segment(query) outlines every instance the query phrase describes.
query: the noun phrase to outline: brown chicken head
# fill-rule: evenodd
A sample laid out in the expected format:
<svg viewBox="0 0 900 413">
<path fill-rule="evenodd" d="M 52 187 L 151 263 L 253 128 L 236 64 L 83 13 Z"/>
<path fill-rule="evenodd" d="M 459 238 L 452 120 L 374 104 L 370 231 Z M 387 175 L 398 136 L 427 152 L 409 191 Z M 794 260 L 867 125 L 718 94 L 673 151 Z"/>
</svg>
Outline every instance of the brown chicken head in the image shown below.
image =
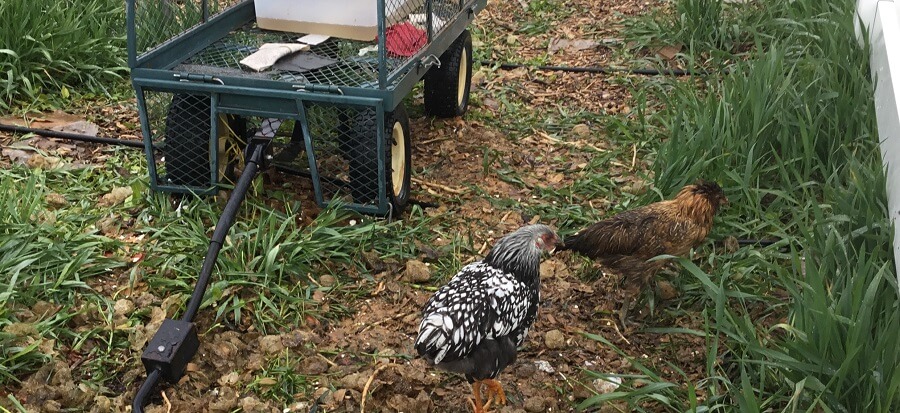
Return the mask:
<svg viewBox="0 0 900 413">
<path fill-rule="evenodd" d="M 695 184 L 687 186 L 685 189 L 689 189 L 693 194 L 699 195 L 705 198 L 713 208 L 714 213 L 723 205 L 725 205 L 729 202 L 723 190 L 716 182 L 700 179 Z"/>
</svg>

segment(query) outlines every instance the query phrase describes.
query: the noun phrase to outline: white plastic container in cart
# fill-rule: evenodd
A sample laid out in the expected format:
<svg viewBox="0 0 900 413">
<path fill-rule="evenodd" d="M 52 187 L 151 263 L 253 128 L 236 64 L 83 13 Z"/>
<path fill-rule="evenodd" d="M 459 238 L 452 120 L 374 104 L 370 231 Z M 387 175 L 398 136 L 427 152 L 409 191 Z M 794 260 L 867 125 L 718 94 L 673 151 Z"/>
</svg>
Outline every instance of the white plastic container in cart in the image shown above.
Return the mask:
<svg viewBox="0 0 900 413">
<path fill-rule="evenodd" d="M 320 34 L 349 39 L 365 41 L 373 41 L 377 35 L 377 0 L 254 0 L 258 27 L 262 29 L 301 33 Z M 391 25 L 407 18 L 409 14 L 419 12 L 418 9 L 424 4 L 424 0 L 385 0 L 386 25 Z"/>
</svg>

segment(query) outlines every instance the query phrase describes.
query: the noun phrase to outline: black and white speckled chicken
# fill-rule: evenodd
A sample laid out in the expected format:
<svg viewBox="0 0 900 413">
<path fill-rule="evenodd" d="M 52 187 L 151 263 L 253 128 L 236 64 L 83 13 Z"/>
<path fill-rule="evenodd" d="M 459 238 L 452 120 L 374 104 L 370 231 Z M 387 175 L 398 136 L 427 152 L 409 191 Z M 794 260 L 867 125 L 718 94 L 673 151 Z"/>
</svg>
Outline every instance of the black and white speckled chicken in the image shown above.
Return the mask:
<svg viewBox="0 0 900 413">
<path fill-rule="evenodd" d="M 500 383 L 494 380 L 504 368 L 516 360 L 518 347 L 524 342 L 529 329 L 536 320 L 540 295 L 540 259 L 543 251 L 552 251 L 558 242 L 557 234 L 546 225 L 537 224 L 525 226 L 499 240 L 484 259 L 464 266 L 451 281 L 439 289 L 425 304 L 415 347 L 420 356 L 439 369 L 462 374 L 472 386 L 474 412 L 484 413 L 493 401 L 505 405 L 506 399 Z M 487 404 L 481 402 L 481 384 L 487 385 Z"/>
</svg>

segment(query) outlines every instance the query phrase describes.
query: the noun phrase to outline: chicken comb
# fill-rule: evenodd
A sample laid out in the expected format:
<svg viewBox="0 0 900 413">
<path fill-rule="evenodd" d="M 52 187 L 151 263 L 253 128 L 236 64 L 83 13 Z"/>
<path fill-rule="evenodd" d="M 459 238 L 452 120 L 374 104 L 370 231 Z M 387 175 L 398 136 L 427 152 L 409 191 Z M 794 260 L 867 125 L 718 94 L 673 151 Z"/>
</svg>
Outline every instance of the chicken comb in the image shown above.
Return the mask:
<svg viewBox="0 0 900 413">
<path fill-rule="evenodd" d="M 708 181 L 703 179 L 699 179 L 694 185 L 695 187 L 694 191 L 695 193 L 711 195 L 718 194 L 724 194 L 724 192 L 720 185 L 714 181 Z"/>
</svg>

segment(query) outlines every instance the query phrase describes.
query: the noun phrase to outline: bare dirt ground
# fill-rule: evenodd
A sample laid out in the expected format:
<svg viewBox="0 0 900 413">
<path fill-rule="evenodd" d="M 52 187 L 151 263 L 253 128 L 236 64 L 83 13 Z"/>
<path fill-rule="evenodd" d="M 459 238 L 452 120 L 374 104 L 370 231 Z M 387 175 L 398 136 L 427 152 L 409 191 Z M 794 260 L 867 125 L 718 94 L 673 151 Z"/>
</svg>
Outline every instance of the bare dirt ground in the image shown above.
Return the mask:
<svg viewBox="0 0 900 413">
<path fill-rule="evenodd" d="M 412 348 L 421 308 L 431 292 L 403 280 L 405 264 L 374 259 L 367 265 L 376 284 L 361 302 L 350 303 L 356 314 L 337 323 L 310 322 L 284 334 L 262 335 L 251 329 L 236 331 L 213 325 L 212 313 L 200 313 L 201 348 L 181 383 L 157 391 L 147 412 L 203 412 L 359 411 L 378 412 L 468 412 L 469 387 L 461 377 L 429 369 Z M 536 218 L 519 210 L 498 208 L 492 198 L 532 202 L 535 186 L 567 187 L 581 175 L 591 156 L 616 144 L 603 140 L 598 124 L 562 130 L 538 130 L 514 143 L 505 131 L 469 117 L 465 119 L 435 120 L 423 117 L 413 119 L 415 165 L 428 165 L 426 173 L 414 175 L 413 198 L 439 204 L 425 212 L 440 219 L 442 225 L 470 235 L 480 254 L 460 258 L 464 263 L 482 257 L 495 239 Z M 690 376 L 702 372 L 704 360 L 704 340 L 690 335 L 665 335 L 618 328 L 613 313 L 620 298 L 614 276 L 584 277 L 581 260 L 559 253 L 542 264 L 542 311 L 517 362 L 500 376 L 510 402 L 498 412 L 542 412 L 569 411 L 603 386 L 584 371 L 625 374 L 638 373 L 627 359 L 602 343 L 582 336 L 582 331 L 600 335 L 643 363 L 660 366 L 671 363 Z M 31 409 L 52 412 L 87 406 L 91 412 L 127 411 L 136 388 L 145 375 L 139 360 L 140 351 L 164 317 L 176 315 L 178 306 L 166 299 L 166 291 L 152 291 L 145 286 L 123 293 L 114 286 L 127 284 L 127 275 L 122 279 L 92 281 L 94 288 L 119 294 L 122 313 L 131 308 L 151 308 L 150 320 L 134 332 L 133 357 L 123 361 L 118 386 L 102 391 L 79 386 L 81 358 L 60 354 L 11 392 Z M 608 75 L 541 72 L 521 69 L 477 74 L 473 87 L 473 110 L 487 117 L 504 115 L 498 99 L 501 90 L 515 90 L 514 96 L 537 112 L 564 108 L 625 117 L 630 111 L 631 97 L 626 86 Z M 548 44 L 564 40 L 617 38 L 620 15 L 644 14 L 653 3 L 641 1 L 580 0 L 566 4 L 577 11 L 542 34 L 528 36 L 517 31 L 521 3 L 492 1 L 477 23 L 525 60 L 546 53 Z M 268 360 L 286 352 L 301 359 L 298 370 L 311 378 L 312 395 L 298 394 L 294 403 L 286 407 L 248 392 L 247 386 Z M 138 136 L 136 113 L 126 104 L 84 114 L 100 125 L 102 136 Z M 577 66 L 610 65 L 615 53 L 600 44 L 581 50 L 563 47 L 549 55 L 551 64 Z M 623 186 L 641 187 L 636 172 L 648 166 L 628 149 L 622 158 L 611 161 L 607 173 Z M 485 166 L 485 147 L 498 155 L 525 185 L 511 184 Z M 649 323 L 665 326 L 697 327 L 701 320 L 657 317 Z M 87 160 L 103 152 L 71 148 L 58 154 Z M 428 263 L 443 240 L 420 250 L 419 260 Z M 591 200 L 598 216 L 615 200 Z M 71 322 L 88 329 L 96 320 L 84 316 Z M 672 382 L 681 382 L 684 378 L 664 366 Z M 625 407 L 610 403 L 603 411 L 623 411 Z M 561 144 L 549 135 L 564 136 L 574 144 Z M 367 283 L 360 274 L 349 275 Z"/>
</svg>

